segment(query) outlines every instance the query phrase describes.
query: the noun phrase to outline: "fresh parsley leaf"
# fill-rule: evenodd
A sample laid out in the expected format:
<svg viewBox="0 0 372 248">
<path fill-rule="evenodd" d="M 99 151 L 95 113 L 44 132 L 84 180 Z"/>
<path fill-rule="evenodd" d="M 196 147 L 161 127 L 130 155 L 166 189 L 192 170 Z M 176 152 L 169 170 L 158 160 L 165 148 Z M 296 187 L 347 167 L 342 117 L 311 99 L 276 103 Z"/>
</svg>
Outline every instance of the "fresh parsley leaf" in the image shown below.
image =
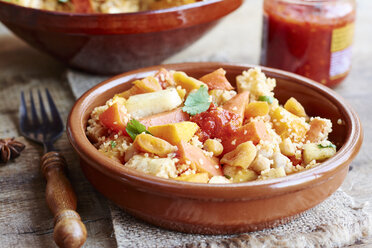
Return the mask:
<svg viewBox="0 0 372 248">
<path fill-rule="evenodd" d="M 330 143 L 329 145 L 325 146 L 321 145 L 323 144 L 318 144 L 318 148 L 320 149 L 327 148 L 332 148 L 336 149 L 336 146 L 334 144 Z"/>
<path fill-rule="evenodd" d="M 111 141 L 110 144 L 112 148 L 115 148 L 117 144 L 115 141 Z"/>
<path fill-rule="evenodd" d="M 274 97 L 268 96 L 261 96 L 257 99 L 260 101 L 265 101 L 269 103 L 270 104 L 272 104 L 274 100 Z"/>
<path fill-rule="evenodd" d="M 129 135 L 132 139 L 133 140 L 135 140 L 136 136 L 144 132 L 148 134 L 152 134 L 148 131 L 147 131 L 145 126 L 141 124 L 138 120 L 134 119 L 132 119 L 127 125 L 126 130 Z"/>
<path fill-rule="evenodd" d="M 224 178 L 231 179 L 231 177 L 227 175 L 223 175 L 226 177 Z"/>
<path fill-rule="evenodd" d="M 210 101 L 210 97 L 208 93 L 208 89 L 203 84 L 196 92 L 190 93 L 186 100 L 184 104 L 185 106 L 181 109 L 185 112 L 191 115 L 195 115 L 203 112 L 209 109 L 211 103 Z"/>
</svg>

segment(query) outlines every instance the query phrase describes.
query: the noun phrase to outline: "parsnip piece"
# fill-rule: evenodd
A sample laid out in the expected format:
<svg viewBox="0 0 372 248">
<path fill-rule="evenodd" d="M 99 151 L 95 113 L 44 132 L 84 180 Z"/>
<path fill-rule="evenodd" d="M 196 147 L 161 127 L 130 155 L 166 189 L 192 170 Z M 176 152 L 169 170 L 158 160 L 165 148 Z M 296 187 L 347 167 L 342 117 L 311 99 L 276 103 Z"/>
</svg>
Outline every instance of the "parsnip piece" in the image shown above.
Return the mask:
<svg viewBox="0 0 372 248">
<path fill-rule="evenodd" d="M 234 150 L 230 152 L 225 154 L 221 160 L 221 164 L 226 164 L 232 166 L 238 166 L 247 169 L 251 164 L 256 156 L 257 152 L 257 150 L 252 141 L 247 141 L 237 146 Z"/>
<path fill-rule="evenodd" d="M 182 175 L 180 176 L 175 178 L 176 180 L 189 182 L 200 183 L 208 183 L 209 179 L 209 177 L 208 173 L 197 173 L 193 174 L 187 175 Z"/>
<path fill-rule="evenodd" d="M 147 116 L 167 111 L 177 108 L 177 107 L 183 103 L 176 89 L 174 88 L 163 90 L 150 93 L 141 94 L 130 96 L 128 100 L 125 102 L 125 106 L 128 112 L 133 118 L 138 119 Z"/>
<path fill-rule="evenodd" d="M 228 176 L 234 183 L 250 181 L 256 180 L 258 176 L 253 170 L 249 169 L 244 169 L 240 167 L 225 165 L 224 165 L 223 169 L 224 175 Z"/>
<path fill-rule="evenodd" d="M 304 144 L 303 157 L 305 164 L 309 164 L 313 159 L 317 162 L 321 162 L 333 156 L 336 152 L 336 148 L 332 147 L 322 147 L 321 148 L 319 144 L 312 143 Z"/>
</svg>

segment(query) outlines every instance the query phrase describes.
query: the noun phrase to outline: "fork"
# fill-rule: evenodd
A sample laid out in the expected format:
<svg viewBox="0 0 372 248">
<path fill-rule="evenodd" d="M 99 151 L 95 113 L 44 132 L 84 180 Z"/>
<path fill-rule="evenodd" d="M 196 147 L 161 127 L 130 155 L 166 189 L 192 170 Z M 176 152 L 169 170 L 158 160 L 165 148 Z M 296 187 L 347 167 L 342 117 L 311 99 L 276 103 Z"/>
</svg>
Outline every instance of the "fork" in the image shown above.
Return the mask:
<svg viewBox="0 0 372 248">
<path fill-rule="evenodd" d="M 86 228 L 76 210 L 77 199 L 72 187 L 66 176 L 67 169 L 67 165 L 63 156 L 54 149 L 53 144 L 62 134 L 64 130 L 64 126 L 55 104 L 47 88 L 45 92 L 50 111 L 50 119 L 48 116 L 45 104 L 40 90 L 37 91 L 38 98 L 40 107 L 38 112 L 37 110 L 32 91 L 30 91 L 30 114 L 27 108 L 24 91 L 21 92 L 21 102 L 19 112 L 19 117 L 20 131 L 23 136 L 35 142 L 43 145 L 44 149 L 44 154 L 41 159 L 41 171 L 47 181 L 46 190 L 46 200 L 49 208 L 54 216 L 54 241 L 60 247 L 70 247 L 68 248 L 80 247 L 84 244 L 87 235 Z"/>
</svg>

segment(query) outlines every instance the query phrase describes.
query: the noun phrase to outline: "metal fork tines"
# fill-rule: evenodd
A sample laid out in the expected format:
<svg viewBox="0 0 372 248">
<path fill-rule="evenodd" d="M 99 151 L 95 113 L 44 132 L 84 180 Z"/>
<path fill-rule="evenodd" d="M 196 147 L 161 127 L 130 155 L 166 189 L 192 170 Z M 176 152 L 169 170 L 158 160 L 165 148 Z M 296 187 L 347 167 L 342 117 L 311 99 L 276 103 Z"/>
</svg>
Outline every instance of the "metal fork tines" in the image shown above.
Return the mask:
<svg viewBox="0 0 372 248">
<path fill-rule="evenodd" d="M 65 159 L 61 153 L 57 152 L 53 149 L 53 142 L 60 137 L 64 130 L 64 126 L 55 104 L 47 88 L 45 92 L 47 103 L 44 101 L 40 90 L 37 91 L 39 109 L 36 106 L 33 93 L 30 90 L 29 97 L 30 107 L 27 106 L 24 92 L 21 92 L 21 102 L 19 112 L 20 131 L 23 136 L 44 146 L 44 154 L 41 159 L 41 170 L 47 181 L 46 188 L 46 200 L 49 207 L 54 216 L 54 239 L 57 245 L 61 247 L 80 247 L 84 244 L 87 234 L 86 228 L 76 210 L 77 202 L 76 196 L 71 185 L 66 176 L 67 168 L 67 164 Z M 46 106 L 48 106 L 48 112 Z"/>
<path fill-rule="evenodd" d="M 45 94 L 47 99 L 47 103 L 49 107 L 50 117 L 48 117 L 47 110 L 40 90 L 37 91 L 38 100 L 39 104 L 39 112 L 36 106 L 34 98 L 34 95 L 32 91 L 29 92 L 30 106 L 28 111 L 24 92 L 21 92 L 20 117 L 20 130 L 23 136 L 36 142 L 44 145 L 44 152 L 47 152 L 53 150 L 53 142 L 60 137 L 64 130 L 64 128 L 62 120 L 55 104 L 47 88 Z"/>
</svg>

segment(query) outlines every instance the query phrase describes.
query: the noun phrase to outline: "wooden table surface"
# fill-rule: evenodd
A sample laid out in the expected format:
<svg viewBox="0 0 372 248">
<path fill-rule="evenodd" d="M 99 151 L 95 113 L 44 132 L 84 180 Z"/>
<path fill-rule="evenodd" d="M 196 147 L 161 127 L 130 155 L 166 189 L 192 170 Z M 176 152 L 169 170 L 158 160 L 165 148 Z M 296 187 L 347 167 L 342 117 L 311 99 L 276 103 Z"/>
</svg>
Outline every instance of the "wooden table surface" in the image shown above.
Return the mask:
<svg viewBox="0 0 372 248">
<path fill-rule="evenodd" d="M 47 208 L 45 201 L 45 183 L 39 171 L 39 158 L 42 152 L 41 147 L 26 141 L 20 136 L 17 127 L 17 118 L 20 90 L 27 91 L 34 88 L 50 88 L 63 117 L 66 118 L 74 100 L 64 76 L 66 68 L 58 62 L 28 46 L 9 32 L 0 23 L 0 100 L 0 137 L 14 137 L 26 143 L 27 148 L 17 160 L 0 167 L 0 247 L 55 247 L 52 236 L 53 218 Z M 372 0 L 359 0 L 355 41 L 353 49 L 353 68 L 349 76 L 336 91 L 349 101 L 359 114 L 364 127 L 364 143 L 359 154 L 352 164 L 352 169 L 342 187 L 349 194 L 359 201 L 363 202 L 372 201 L 372 136 L 372 116 L 371 105 L 372 87 L 368 84 L 372 83 L 372 16 L 369 12 L 372 8 Z M 259 55 L 262 14 L 261 8 L 262 0 L 247 0 L 243 7 L 227 18 L 213 31 L 192 46 L 167 61 L 172 62 L 210 60 L 223 60 L 244 63 L 257 64 Z M 70 170 L 70 177 L 78 195 L 78 210 L 88 228 L 88 238 L 85 247 L 115 247 L 116 243 L 114 238 L 110 215 L 106 200 L 95 191 L 83 176 L 78 165 L 78 160 L 64 135 L 55 145 L 67 157 Z M 372 247 L 372 236 L 357 243 L 352 247 Z M 372 204 L 365 208 L 372 215 Z"/>
</svg>

